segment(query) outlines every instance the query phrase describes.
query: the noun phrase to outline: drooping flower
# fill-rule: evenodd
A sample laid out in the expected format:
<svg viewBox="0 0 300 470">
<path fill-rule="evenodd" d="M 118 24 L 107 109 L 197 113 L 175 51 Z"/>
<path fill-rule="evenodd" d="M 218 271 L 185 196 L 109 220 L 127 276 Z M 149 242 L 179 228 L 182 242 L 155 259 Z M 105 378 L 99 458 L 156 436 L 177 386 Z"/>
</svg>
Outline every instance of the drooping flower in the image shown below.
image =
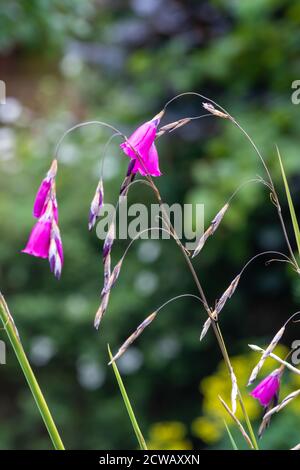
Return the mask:
<svg viewBox="0 0 300 470">
<path fill-rule="evenodd" d="M 123 150 L 125 154 L 135 161 L 134 165 L 131 171 L 134 175 L 138 172 L 142 175 L 160 176 L 161 174 L 159 167 L 159 159 L 157 150 L 154 142 L 157 134 L 157 128 L 164 111 L 162 111 L 151 120 L 139 126 L 126 142 L 123 142 L 120 146 Z"/>
<path fill-rule="evenodd" d="M 52 163 L 50 168 L 46 176 L 43 180 L 37 192 L 34 203 L 33 210 L 33 216 L 37 218 L 41 217 L 47 205 L 50 196 L 52 184 L 55 178 L 57 171 L 57 160 L 55 159 Z"/>
<path fill-rule="evenodd" d="M 50 245 L 51 231 L 52 221 L 49 212 L 43 215 L 38 221 L 33 228 L 26 246 L 22 252 L 36 257 L 44 258 L 48 258 L 49 249 Z"/>
<path fill-rule="evenodd" d="M 58 225 L 58 207 L 56 197 L 55 178 L 57 170 L 57 162 L 54 160 L 46 177 L 43 181 L 39 189 L 35 199 L 33 212 L 34 216 L 38 218 L 38 221 L 33 228 L 26 246 L 22 252 L 33 256 L 49 260 L 51 270 L 57 278 L 60 278 L 63 264 L 63 248 Z"/>
<path fill-rule="evenodd" d="M 283 370 L 280 368 L 275 370 L 261 381 L 253 391 L 249 394 L 260 401 L 261 405 L 266 408 L 273 400 L 277 400 L 280 386 L 280 381 Z"/>
</svg>

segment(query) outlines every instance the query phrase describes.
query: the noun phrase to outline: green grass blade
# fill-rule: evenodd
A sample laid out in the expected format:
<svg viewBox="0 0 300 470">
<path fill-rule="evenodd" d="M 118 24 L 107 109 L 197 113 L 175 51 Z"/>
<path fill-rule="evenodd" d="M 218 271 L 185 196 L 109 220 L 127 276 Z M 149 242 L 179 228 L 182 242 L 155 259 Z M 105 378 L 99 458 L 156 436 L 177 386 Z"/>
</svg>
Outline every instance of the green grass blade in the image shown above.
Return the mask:
<svg viewBox="0 0 300 470">
<path fill-rule="evenodd" d="M 125 388 L 120 374 L 116 365 L 115 362 L 112 362 L 112 366 L 122 395 L 127 411 L 133 427 L 135 433 L 141 450 L 147 450 L 147 446 L 144 438 L 142 434 L 135 416 L 129 399 Z M 108 344 L 108 351 L 110 359 L 111 361 L 113 357 L 109 346 Z"/>
<path fill-rule="evenodd" d="M 25 377 L 35 402 L 47 429 L 50 437 L 56 450 L 64 450 L 64 446 L 43 394 L 38 383 L 24 350 L 15 325 L 14 321 L 4 298 L 0 291 L 0 320 L 2 321 L 4 329 L 9 339 Z"/>
<path fill-rule="evenodd" d="M 300 233 L 299 226 L 294 207 L 288 183 L 283 165 L 280 153 L 278 147 L 276 147 L 279 161 L 283 180 L 286 194 L 288 202 L 290 213 L 293 225 L 294 232 L 297 244 L 299 254 L 300 256 Z"/>
<path fill-rule="evenodd" d="M 224 424 L 230 440 L 233 448 L 234 450 L 238 450 L 237 444 L 236 443 L 233 437 L 225 420 L 224 418 Z"/>
</svg>

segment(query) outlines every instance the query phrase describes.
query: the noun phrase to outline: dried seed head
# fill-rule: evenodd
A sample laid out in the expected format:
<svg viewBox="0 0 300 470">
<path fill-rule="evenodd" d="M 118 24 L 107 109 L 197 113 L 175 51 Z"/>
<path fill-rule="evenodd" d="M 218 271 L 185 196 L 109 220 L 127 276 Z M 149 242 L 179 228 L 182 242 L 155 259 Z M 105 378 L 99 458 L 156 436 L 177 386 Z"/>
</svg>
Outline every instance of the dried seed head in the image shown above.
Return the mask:
<svg viewBox="0 0 300 470">
<path fill-rule="evenodd" d="M 282 337 L 284 333 L 285 329 L 284 325 L 276 334 L 263 354 L 257 365 L 254 368 L 251 374 L 247 385 L 249 386 L 250 385 L 254 382 L 264 363 L 267 358 L 273 351 Z M 255 346 L 251 345 L 251 348 L 255 350 Z"/>
<path fill-rule="evenodd" d="M 219 117 L 227 119 L 228 117 L 229 119 L 229 115 L 217 109 L 210 103 L 202 103 L 204 109 L 205 109 L 211 113 L 212 114 Z"/>
<path fill-rule="evenodd" d="M 217 302 L 215 310 L 217 315 L 218 315 L 223 308 L 228 299 L 230 299 L 234 293 L 238 285 L 241 276 L 240 274 L 234 278 L 230 285 L 223 294 L 218 302 Z"/>
<path fill-rule="evenodd" d="M 94 226 L 98 217 L 100 216 L 101 209 L 103 205 L 104 197 L 104 191 L 103 182 L 101 178 L 97 186 L 94 197 L 91 203 L 89 217 L 89 221 L 88 226 L 90 231 Z"/>
<path fill-rule="evenodd" d="M 102 297 L 101 303 L 96 313 L 94 322 L 94 326 L 97 330 L 98 329 L 101 321 L 106 311 L 108 304 L 110 293 L 108 290 Z"/>
<path fill-rule="evenodd" d="M 134 332 L 122 345 L 119 349 L 117 353 L 108 364 L 111 365 L 111 363 L 116 361 L 120 356 L 124 354 L 130 345 L 139 337 L 146 327 L 150 325 L 150 324 L 155 318 L 158 312 L 154 312 L 145 319 L 137 328 Z"/>
</svg>

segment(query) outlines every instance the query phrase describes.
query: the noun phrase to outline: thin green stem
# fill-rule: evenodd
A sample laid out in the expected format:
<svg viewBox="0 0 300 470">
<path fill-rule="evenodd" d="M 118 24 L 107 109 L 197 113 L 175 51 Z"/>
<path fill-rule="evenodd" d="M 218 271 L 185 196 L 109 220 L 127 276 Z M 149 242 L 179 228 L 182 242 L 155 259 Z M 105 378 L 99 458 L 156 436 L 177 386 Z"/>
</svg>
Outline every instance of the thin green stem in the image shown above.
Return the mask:
<svg viewBox="0 0 300 470">
<path fill-rule="evenodd" d="M 0 317 L 7 335 L 14 350 L 27 382 L 37 406 L 47 429 L 55 450 L 64 450 L 64 446 L 61 439 L 44 397 L 25 353 L 12 317 L 2 294 L 0 292 Z"/>
<path fill-rule="evenodd" d="M 147 450 L 147 445 L 139 426 L 133 410 L 128 396 L 120 374 L 116 364 L 113 360 L 112 365 L 120 390 L 129 416 L 129 417 L 141 450 Z M 111 362 L 113 358 L 109 345 L 108 346 L 108 351 Z"/>
</svg>

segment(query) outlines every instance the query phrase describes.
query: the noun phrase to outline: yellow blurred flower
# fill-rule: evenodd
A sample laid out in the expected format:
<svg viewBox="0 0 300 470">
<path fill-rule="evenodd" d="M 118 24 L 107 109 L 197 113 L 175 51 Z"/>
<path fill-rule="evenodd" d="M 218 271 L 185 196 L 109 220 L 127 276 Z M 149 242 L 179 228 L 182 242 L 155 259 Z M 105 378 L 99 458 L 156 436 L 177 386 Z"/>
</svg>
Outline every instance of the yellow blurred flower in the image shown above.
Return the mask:
<svg viewBox="0 0 300 470">
<path fill-rule="evenodd" d="M 231 399 L 231 383 L 226 366 L 222 361 L 214 374 L 203 379 L 200 384 L 200 391 L 203 396 L 203 416 L 195 419 L 192 424 L 192 430 L 195 436 L 199 437 L 206 443 L 211 444 L 219 441 L 226 431 L 224 425 L 224 418 L 231 427 L 233 424 L 231 419 L 217 397 L 220 395 L 230 407 Z M 252 390 L 246 386 L 252 370 L 259 360 L 260 356 L 257 352 L 252 351 L 247 354 L 231 357 L 231 361 L 243 399 L 250 420 L 257 420 L 262 414 L 262 409 L 258 401 L 252 398 L 249 393 Z M 300 387 L 300 377 L 288 371 L 286 371 L 283 377 L 280 393 L 280 399 Z M 258 381 L 280 366 L 273 358 L 268 358 L 265 363 L 262 370 L 259 375 Z M 283 412 L 295 412 L 300 414 L 300 400 L 295 399 Z M 276 355 L 283 358 L 285 357 L 288 351 L 286 347 L 278 345 L 276 349 Z M 243 422 L 242 409 L 238 406 L 236 416 Z"/>
<path fill-rule="evenodd" d="M 152 425 L 149 432 L 149 438 L 147 442 L 149 449 L 154 450 L 188 450 L 192 449 L 192 444 L 186 437 L 187 431 L 186 427 L 183 423 L 175 421 L 171 421 L 167 422 L 159 422 Z"/>
<path fill-rule="evenodd" d="M 223 434 L 223 430 L 221 425 L 221 421 L 219 421 L 205 417 L 199 417 L 194 420 L 192 424 L 192 428 L 193 434 L 201 439 L 207 443 L 214 443 L 221 438 Z"/>
</svg>

